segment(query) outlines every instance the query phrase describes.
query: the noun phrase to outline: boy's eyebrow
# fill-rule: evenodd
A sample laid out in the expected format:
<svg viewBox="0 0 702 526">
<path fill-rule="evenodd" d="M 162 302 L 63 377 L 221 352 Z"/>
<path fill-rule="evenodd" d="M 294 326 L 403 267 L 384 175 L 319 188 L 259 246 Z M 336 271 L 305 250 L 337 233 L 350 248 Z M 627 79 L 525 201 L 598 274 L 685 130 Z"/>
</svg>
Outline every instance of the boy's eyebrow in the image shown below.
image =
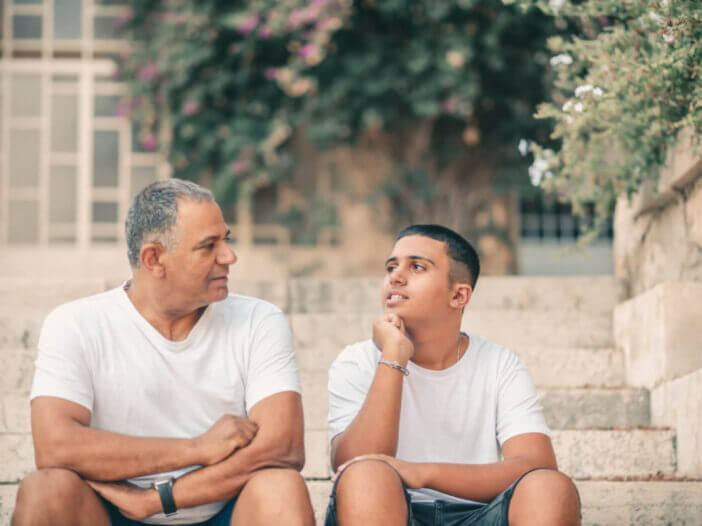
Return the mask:
<svg viewBox="0 0 702 526">
<path fill-rule="evenodd" d="M 411 255 L 406 258 L 412 260 L 419 260 L 426 261 L 430 263 L 435 266 L 437 265 L 430 259 L 426 257 L 417 255 Z M 397 262 L 398 258 L 393 256 L 393 257 L 388 258 L 385 263 L 385 265 L 386 265 L 392 262 Z"/>
<path fill-rule="evenodd" d="M 199 243 L 198 241 L 197 246 L 203 245 L 215 240 L 219 239 L 220 236 L 216 235 L 212 235 L 202 239 Z M 225 234 L 224 238 L 227 239 L 229 238 L 231 234 L 231 230 L 229 228 Z"/>
</svg>

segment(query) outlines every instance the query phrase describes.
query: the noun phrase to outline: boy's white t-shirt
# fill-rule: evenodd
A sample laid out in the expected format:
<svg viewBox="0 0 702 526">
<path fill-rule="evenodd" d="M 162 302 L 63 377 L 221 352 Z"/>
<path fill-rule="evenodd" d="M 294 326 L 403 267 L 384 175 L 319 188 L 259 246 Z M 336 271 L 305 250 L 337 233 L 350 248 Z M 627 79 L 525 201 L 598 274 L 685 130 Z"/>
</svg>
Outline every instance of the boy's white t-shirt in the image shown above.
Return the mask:
<svg viewBox="0 0 702 526">
<path fill-rule="evenodd" d="M 501 461 L 501 446 L 512 437 L 526 433 L 542 433 L 550 436 L 536 390 L 527 367 L 512 351 L 470 333 L 468 350 L 455 365 L 443 370 L 431 370 L 423 368 L 410 361 L 408 365 L 409 375 L 403 379 L 397 458 L 412 462 L 479 464 L 495 463 Z M 332 365 L 329 374 L 329 414 L 330 440 L 347 428 L 362 407 L 375 375 L 381 353 L 370 339 L 345 348 Z M 426 488 L 410 491 L 413 501 L 441 500 L 467 502 L 462 499 Z"/>
<path fill-rule="evenodd" d="M 193 438 L 207 431 L 214 422 L 224 414 L 245 416 L 257 402 L 280 391 L 301 391 L 298 369 L 288 324 L 280 309 L 261 300 L 235 295 L 208 306 L 184 341 L 169 341 L 143 318 L 129 299 L 122 286 L 101 294 L 62 305 L 49 314 L 42 327 L 31 398 L 42 396 L 59 397 L 79 404 L 91 411 L 90 427 L 133 436 L 171 438 Z M 225 501 L 180 510 L 170 518 L 161 513 L 142 521 L 155 524 L 179 524 L 203 522 L 222 510 Z M 142 476 L 130 481 L 142 487 L 148 487 L 156 480 L 179 476 L 202 466 L 193 466 L 168 473 Z"/>
</svg>

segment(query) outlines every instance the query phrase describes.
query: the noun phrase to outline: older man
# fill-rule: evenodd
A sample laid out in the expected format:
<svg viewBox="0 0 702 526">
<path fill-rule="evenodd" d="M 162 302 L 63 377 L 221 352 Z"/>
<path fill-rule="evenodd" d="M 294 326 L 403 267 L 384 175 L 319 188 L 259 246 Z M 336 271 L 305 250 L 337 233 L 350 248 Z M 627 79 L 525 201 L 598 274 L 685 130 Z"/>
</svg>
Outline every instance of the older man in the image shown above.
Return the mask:
<svg viewBox="0 0 702 526">
<path fill-rule="evenodd" d="M 151 184 L 135 198 L 125 224 L 132 278 L 116 289 L 60 306 L 44 320 L 31 399 L 32 428 L 38 471 L 26 477 L 19 490 L 12 525 L 67 525 L 205 524 L 214 526 L 272 524 L 309 525 L 315 523 L 308 493 L 299 471 L 304 463 L 303 424 L 299 377 L 289 329 L 281 310 L 261 300 L 228 294 L 228 270 L 237 258 L 228 243 L 230 234 L 211 192 L 193 183 L 172 179 Z"/>
</svg>

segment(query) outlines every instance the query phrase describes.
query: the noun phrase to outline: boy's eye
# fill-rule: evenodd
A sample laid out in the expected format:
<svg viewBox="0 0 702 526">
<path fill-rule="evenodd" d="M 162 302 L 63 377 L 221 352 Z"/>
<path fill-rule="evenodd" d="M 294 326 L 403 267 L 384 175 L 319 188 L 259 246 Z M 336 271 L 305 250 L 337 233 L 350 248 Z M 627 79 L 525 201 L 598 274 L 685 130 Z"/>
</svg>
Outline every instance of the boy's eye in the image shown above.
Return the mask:
<svg viewBox="0 0 702 526">
<path fill-rule="evenodd" d="M 415 269 L 421 270 L 424 270 L 424 267 L 421 265 L 416 263 L 411 266 Z"/>
<path fill-rule="evenodd" d="M 392 272 L 395 268 L 395 266 L 387 266 L 386 268 L 386 272 L 388 273 Z"/>
</svg>

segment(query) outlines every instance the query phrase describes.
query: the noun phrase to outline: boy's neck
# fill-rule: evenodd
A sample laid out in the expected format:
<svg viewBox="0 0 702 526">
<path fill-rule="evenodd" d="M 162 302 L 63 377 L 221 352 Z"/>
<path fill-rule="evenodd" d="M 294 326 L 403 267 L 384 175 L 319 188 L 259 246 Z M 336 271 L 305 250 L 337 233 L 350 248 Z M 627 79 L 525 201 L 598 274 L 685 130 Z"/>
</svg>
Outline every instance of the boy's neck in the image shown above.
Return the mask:
<svg viewBox="0 0 702 526">
<path fill-rule="evenodd" d="M 435 370 L 441 370 L 453 366 L 464 353 L 467 347 L 467 337 L 460 337 L 460 318 L 456 320 L 448 320 L 444 323 L 438 323 L 434 322 L 430 325 L 425 326 L 407 327 L 408 333 L 414 345 L 414 353 L 411 361 L 423 368 Z"/>
</svg>

